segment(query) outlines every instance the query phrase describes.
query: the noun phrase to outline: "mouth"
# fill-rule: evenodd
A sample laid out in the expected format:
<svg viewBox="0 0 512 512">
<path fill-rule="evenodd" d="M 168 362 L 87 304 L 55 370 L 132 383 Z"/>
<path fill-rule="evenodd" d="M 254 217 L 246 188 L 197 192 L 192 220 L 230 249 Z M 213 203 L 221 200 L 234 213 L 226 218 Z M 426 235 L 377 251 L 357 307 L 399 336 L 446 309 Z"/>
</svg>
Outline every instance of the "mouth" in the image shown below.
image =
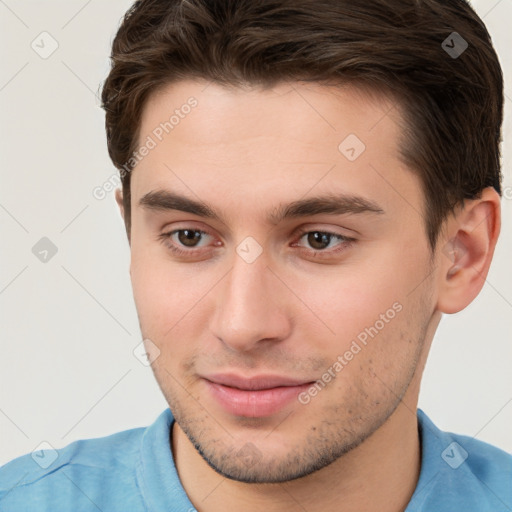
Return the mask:
<svg viewBox="0 0 512 512">
<path fill-rule="evenodd" d="M 230 374 L 218 374 L 201 377 L 210 394 L 221 408 L 230 415 L 246 417 L 267 417 L 277 413 L 286 407 L 302 392 L 312 385 L 314 381 L 295 379 L 273 375 L 261 375 L 248 378 Z"/>
</svg>

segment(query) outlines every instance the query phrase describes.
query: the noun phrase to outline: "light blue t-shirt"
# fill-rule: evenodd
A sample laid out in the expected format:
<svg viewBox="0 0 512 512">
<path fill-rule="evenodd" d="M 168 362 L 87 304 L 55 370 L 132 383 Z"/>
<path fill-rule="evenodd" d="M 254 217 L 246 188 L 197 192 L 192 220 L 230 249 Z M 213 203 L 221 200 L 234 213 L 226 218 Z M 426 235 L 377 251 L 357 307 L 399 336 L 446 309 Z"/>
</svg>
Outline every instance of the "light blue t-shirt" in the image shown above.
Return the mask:
<svg viewBox="0 0 512 512">
<path fill-rule="evenodd" d="M 0 468 L 0 511 L 5 512 L 80 512 L 84 511 L 119 512 L 192 512 L 196 510 L 188 498 L 181 484 L 174 464 L 169 437 L 173 416 L 167 408 L 150 427 L 128 430 L 100 438 L 76 441 L 56 451 L 49 449 L 18 457 Z M 418 409 L 418 416 L 422 453 L 420 478 L 406 512 L 512 512 L 512 455 L 488 444 L 469 437 L 441 432 L 422 411 Z"/>
</svg>

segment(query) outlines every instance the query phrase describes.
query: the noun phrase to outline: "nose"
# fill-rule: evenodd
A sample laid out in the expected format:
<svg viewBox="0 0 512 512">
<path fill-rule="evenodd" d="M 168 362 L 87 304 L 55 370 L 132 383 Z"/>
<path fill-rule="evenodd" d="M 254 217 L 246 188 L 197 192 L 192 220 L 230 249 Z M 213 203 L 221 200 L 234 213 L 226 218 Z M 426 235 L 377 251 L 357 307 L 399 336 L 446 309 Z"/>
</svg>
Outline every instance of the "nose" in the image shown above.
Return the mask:
<svg viewBox="0 0 512 512">
<path fill-rule="evenodd" d="M 290 296 L 286 302 L 286 293 L 290 293 L 276 276 L 274 272 L 268 268 L 265 258 L 260 256 L 256 261 L 249 263 L 235 254 L 233 267 L 224 280 L 218 290 L 217 305 L 211 324 L 212 333 L 228 347 L 234 351 L 247 352 L 269 343 L 277 343 L 287 338 L 290 334 L 291 324 L 289 312 Z"/>
</svg>

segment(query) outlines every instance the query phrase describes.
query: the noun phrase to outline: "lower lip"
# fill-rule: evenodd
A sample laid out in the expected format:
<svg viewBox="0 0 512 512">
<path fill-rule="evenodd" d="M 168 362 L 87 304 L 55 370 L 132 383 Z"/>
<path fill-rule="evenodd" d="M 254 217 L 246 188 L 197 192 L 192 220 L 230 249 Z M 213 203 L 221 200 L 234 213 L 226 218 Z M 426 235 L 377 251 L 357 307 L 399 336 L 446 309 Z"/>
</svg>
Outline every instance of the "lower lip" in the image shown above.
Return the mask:
<svg viewBox="0 0 512 512">
<path fill-rule="evenodd" d="M 287 386 L 255 391 L 243 390 L 218 384 L 205 379 L 205 382 L 210 392 L 223 409 L 227 412 L 236 416 L 251 417 L 265 417 L 277 413 L 298 396 L 302 392 L 310 387 L 311 383 L 295 386 Z"/>
</svg>

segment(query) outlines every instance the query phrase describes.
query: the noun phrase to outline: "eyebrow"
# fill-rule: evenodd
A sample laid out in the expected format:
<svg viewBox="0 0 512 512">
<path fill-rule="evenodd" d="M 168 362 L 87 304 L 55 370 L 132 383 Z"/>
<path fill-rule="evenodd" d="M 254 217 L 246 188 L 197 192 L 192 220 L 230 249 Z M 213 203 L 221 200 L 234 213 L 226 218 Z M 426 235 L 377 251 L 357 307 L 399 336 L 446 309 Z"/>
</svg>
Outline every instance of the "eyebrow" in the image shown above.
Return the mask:
<svg viewBox="0 0 512 512">
<path fill-rule="evenodd" d="M 382 214 L 386 212 L 375 202 L 360 196 L 344 194 L 326 194 L 305 199 L 301 199 L 284 205 L 279 205 L 268 215 L 266 220 L 270 224 L 277 224 L 285 219 L 298 218 L 323 214 L 337 215 L 370 213 L 375 214 Z M 140 199 L 139 205 L 145 209 L 161 211 L 176 210 L 215 220 L 226 223 L 222 214 L 207 204 L 167 190 L 156 190 L 147 193 Z"/>
</svg>

